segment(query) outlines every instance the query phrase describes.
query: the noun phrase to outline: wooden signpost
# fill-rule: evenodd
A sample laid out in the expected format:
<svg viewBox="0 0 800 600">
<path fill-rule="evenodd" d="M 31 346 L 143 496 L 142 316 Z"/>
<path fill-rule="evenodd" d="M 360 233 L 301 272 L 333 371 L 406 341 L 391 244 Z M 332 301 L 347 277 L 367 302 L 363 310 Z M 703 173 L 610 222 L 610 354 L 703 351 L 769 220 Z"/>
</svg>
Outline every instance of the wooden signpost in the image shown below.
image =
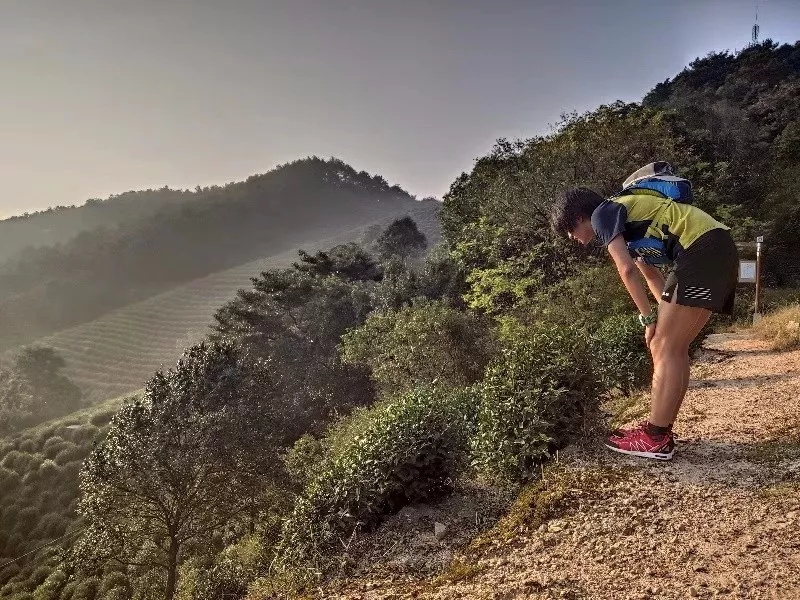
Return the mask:
<svg viewBox="0 0 800 600">
<path fill-rule="evenodd" d="M 755 293 L 753 323 L 755 323 L 761 318 L 761 287 L 762 253 L 764 241 L 764 236 L 757 236 L 755 245 L 756 255 L 755 260 L 749 259 L 741 259 L 739 267 L 739 283 L 755 283 Z M 748 249 L 752 252 L 753 243 L 742 243 L 737 245 L 742 249 Z"/>
</svg>

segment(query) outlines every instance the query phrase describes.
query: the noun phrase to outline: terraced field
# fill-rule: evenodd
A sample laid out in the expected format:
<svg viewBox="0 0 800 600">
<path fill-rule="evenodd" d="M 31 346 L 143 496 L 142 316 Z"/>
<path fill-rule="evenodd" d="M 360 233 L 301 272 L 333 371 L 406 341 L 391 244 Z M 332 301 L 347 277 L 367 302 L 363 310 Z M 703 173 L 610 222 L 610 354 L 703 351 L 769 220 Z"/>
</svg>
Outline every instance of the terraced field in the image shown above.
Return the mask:
<svg viewBox="0 0 800 600">
<path fill-rule="evenodd" d="M 185 348 L 199 341 L 206 335 L 215 310 L 233 297 L 238 289 L 250 286 L 250 278 L 264 270 L 288 266 L 298 259 L 297 248 L 289 251 L 249 262 L 234 268 L 207 276 L 134 304 L 110 312 L 94 321 L 61 331 L 35 342 L 56 349 L 66 360 L 66 374 L 83 389 L 86 401 L 95 403 L 140 389 L 158 367 L 172 367 Z M 310 252 L 326 249 L 341 243 L 360 240 L 370 224 L 329 238 L 305 243 L 299 246 Z M 438 220 L 429 208 L 411 214 L 423 232 L 432 240 L 438 239 Z M 384 225 L 392 222 L 390 218 L 375 222 Z"/>
</svg>

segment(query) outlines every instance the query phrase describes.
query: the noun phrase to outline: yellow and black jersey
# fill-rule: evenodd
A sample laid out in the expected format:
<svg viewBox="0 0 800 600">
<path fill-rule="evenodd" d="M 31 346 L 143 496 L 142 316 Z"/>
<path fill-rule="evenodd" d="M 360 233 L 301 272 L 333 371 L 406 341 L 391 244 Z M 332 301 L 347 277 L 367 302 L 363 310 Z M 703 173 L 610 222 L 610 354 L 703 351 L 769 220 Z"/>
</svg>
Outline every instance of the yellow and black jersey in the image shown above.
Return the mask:
<svg viewBox="0 0 800 600">
<path fill-rule="evenodd" d="M 591 225 L 605 247 L 618 235 L 622 234 L 632 257 L 642 257 L 648 264 L 663 264 L 672 262 L 704 234 L 714 229 L 730 229 L 702 210 L 694 206 L 665 198 L 654 192 L 649 194 L 647 190 L 639 190 L 635 193 L 608 199 L 598 206 L 591 215 Z"/>
</svg>

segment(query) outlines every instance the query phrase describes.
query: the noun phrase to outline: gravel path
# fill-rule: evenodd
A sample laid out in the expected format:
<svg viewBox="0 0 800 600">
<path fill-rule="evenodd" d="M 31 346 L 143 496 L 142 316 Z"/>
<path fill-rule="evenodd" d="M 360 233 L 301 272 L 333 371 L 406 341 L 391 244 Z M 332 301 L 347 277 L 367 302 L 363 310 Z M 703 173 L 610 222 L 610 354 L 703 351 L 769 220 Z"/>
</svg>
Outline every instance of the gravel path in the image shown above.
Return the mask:
<svg viewBox="0 0 800 600">
<path fill-rule="evenodd" d="M 451 569 L 449 578 L 416 579 L 375 569 L 372 573 L 319 592 L 319 597 L 358 600 L 417 598 L 444 600 L 537 598 L 563 598 L 608 600 L 707 598 L 800 599 L 800 351 L 778 353 L 767 351 L 766 345 L 743 334 L 711 335 L 700 358 L 693 365 L 691 386 L 675 429 L 679 440 L 674 460 L 658 463 L 597 450 L 600 440 L 588 449 L 569 449 L 546 473 L 542 487 L 556 499 L 546 517 L 520 522 L 514 535 L 494 546 L 462 555 L 460 569 Z"/>
</svg>

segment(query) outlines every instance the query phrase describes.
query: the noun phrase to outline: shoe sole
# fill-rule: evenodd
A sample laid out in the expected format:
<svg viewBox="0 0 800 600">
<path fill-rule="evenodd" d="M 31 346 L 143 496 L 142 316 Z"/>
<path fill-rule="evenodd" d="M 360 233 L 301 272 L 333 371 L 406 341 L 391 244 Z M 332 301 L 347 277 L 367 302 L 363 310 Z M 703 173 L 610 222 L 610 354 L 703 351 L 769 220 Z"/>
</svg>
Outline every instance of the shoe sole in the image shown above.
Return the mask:
<svg viewBox="0 0 800 600">
<path fill-rule="evenodd" d="M 659 453 L 636 451 L 626 450 L 607 444 L 603 444 L 609 449 L 616 452 L 639 457 L 664 461 L 671 460 L 674 454 L 674 450 L 668 453 Z"/>
</svg>

